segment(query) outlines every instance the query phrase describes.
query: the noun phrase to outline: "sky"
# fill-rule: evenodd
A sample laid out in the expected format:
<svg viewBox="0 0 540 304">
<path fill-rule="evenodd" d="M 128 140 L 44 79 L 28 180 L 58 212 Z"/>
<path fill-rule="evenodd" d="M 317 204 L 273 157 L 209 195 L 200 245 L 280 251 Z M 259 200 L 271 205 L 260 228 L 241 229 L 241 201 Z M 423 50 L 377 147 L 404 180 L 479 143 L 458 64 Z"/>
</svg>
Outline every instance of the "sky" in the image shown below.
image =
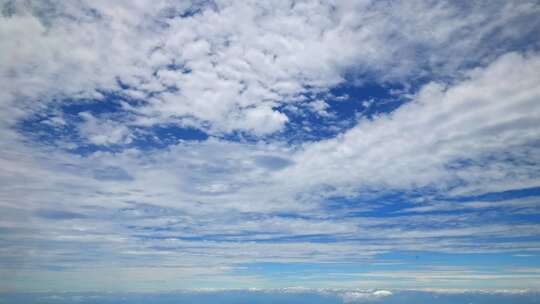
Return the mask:
<svg viewBox="0 0 540 304">
<path fill-rule="evenodd" d="M 0 0 L 0 284 L 1 300 L 31 292 L 62 293 L 164 293 L 181 290 L 230 290 L 224 303 L 241 295 L 273 290 L 276 297 L 309 293 L 311 298 L 326 297 L 326 303 L 391 300 L 396 294 L 408 298 L 407 290 L 485 291 L 484 296 L 513 302 L 522 290 L 538 291 L 540 283 L 540 1 L 368 1 L 278 1 L 222 0 L 210 1 Z M 418 291 L 419 302 L 437 295 Z M 444 296 L 460 301 L 454 292 Z M 513 291 L 499 297 L 500 290 Z"/>
<path fill-rule="evenodd" d="M 322 289 L 283 288 L 283 289 L 262 290 L 256 289 L 230 290 L 188 290 L 171 292 L 149 293 L 139 293 L 135 292 L 123 293 L 97 293 L 89 292 L 67 293 L 28 293 L 24 294 L 10 293 L 0 293 L 0 303 L 69 304 L 73 303 L 92 304 L 128 304 L 167 304 L 190 303 L 211 304 L 215 303 L 230 304 L 272 304 L 276 303 L 291 304 L 359 304 L 363 303 L 378 304 L 399 304 L 422 303 L 453 304 L 460 303 L 493 304 L 518 303 L 523 304 L 537 304 L 540 294 L 536 292 L 498 291 L 494 292 L 480 291 L 396 291 L 392 292 L 386 290 Z"/>
</svg>

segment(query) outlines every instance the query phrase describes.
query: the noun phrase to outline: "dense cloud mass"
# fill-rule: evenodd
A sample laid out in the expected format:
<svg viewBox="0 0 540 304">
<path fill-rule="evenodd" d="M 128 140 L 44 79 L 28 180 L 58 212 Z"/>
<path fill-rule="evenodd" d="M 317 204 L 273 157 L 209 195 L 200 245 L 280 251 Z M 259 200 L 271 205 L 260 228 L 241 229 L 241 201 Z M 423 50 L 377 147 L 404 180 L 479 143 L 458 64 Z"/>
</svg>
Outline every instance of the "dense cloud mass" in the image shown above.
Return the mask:
<svg viewBox="0 0 540 304">
<path fill-rule="evenodd" d="M 207 287 L 261 287 L 471 288 L 536 288 L 540 282 L 540 190 L 540 3 L 536 1 L 120 1 L 11 1 L 0 2 L 0 291 L 164 290 Z M 392 293 L 382 290 L 372 292 L 350 291 L 339 294 L 343 303 L 392 297 Z"/>
</svg>

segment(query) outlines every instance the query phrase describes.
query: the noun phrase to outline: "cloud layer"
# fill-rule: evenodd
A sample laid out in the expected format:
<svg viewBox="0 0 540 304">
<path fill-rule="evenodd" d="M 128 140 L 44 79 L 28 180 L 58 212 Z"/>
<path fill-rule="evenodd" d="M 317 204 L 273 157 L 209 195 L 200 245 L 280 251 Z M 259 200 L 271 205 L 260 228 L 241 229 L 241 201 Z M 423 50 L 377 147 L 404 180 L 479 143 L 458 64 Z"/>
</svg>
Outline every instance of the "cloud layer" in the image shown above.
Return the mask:
<svg viewBox="0 0 540 304">
<path fill-rule="evenodd" d="M 196 1 L 118 2 L 4 1 L 0 23 L 0 95 L 0 235 L 0 290 L 147 290 L 198 287 L 252 287 L 319 286 L 532 288 L 540 282 L 538 263 L 540 227 L 537 220 L 539 212 L 540 62 L 538 43 L 540 7 L 536 1 L 459 3 L 422 1 L 386 2 L 358 1 L 260 3 L 256 1 Z M 502 258 L 502 266 L 461 260 L 459 256 Z M 345 302 L 364 297 L 364 293 L 345 294 Z M 384 98 L 368 94 L 373 86 L 384 91 Z M 331 136 L 316 133 L 324 127 Z M 447 263 L 449 254 L 459 262 Z M 390 296 L 378 290 L 376 296 Z"/>
</svg>

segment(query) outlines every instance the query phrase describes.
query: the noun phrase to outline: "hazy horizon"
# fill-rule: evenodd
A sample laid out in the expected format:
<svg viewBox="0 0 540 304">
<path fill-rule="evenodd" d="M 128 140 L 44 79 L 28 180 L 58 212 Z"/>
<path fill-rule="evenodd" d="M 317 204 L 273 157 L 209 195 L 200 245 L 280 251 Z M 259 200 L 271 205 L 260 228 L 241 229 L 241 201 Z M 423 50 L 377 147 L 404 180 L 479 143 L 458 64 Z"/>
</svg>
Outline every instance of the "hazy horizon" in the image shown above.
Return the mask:
<svg viewBox="0 0 540 304">
<path fill-rule="evenodd" d="M 255 290 L 214 290 L 182 291 L 162 293 L 34 293 L 14 294 L 0 293 L 0 303 L 35 303 L 39 304 L 58 303 L 81 303 L 85 304 L 96 303 L 106 304 L 111 303 L 130 303 L 134 304 L 141 303 L 170 304 L 188 303 L 253 304 L 287 303 L 292 304 L 328 304 L 367 303 L 402 304 L 415 303 L 430 303 L 447 304 L 464 303 L 487 304 L 504 304 L 508 303 L 533 304 L 539 303 L 540 292 L 516 291 L 426 291 L 402 290 L 397 291 L 381 290 L 366 290 L 354 289 L 350 290 L 338 289 L 293 289 Z"/>
</svg>

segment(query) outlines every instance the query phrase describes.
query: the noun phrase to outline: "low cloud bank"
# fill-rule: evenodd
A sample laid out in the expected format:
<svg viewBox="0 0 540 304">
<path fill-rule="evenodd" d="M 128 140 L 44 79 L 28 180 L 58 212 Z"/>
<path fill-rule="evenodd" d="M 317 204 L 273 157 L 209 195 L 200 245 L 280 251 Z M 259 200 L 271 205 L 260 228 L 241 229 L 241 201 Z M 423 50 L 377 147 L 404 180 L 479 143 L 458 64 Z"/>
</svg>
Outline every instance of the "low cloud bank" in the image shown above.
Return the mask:
<svg viewBox="0 0 540 304">
<path fill-rule="evenodd" d="M 168 304 L 196 303 L 203 304 L 219 303 L 223 304 L 236 303 L 267 304 L 271 303 L 304 304 L 334 304 L 357 303 L 376 303 L 395 304 L 418 303 L 453 304 L 461 303 L 490 304 L 501 304 L 512 303 L 529 304 L 538 303 L 540 292 L 524 291 L 422 291 L 356 290 L 334 289 L 262 289 L 214 290 L 209 289 L 205 290 L 190 290 L 161 293 L 40 293 L 19 294 L 9 293 L 0 294 L 1 303 L 81 303 L 145 303 Z"/>
</svg>

